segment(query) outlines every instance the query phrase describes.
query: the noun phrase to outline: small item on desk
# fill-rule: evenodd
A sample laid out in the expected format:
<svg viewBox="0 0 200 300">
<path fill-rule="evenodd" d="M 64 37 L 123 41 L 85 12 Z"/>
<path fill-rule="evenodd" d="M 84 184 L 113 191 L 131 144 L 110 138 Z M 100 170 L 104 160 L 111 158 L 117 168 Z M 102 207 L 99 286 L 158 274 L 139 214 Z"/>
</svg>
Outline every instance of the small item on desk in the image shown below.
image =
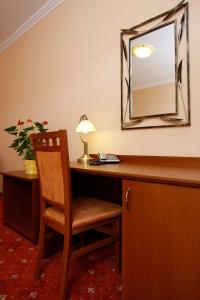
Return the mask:
<svg viewBox="0 0 200 300">
<path fill-rule="evenodd" d="M 102 153 L 98 153 L 99 159 L 101 162 L 106 163 L 119 163 L 120 161 L 118 157 L 114 154 L 107 154 L 100 152 Z"/>
<path fill-rule="evenodd" d="M 88 163 L 91 165 L 100 165 L 105 163 L 103 162 L 102 161 L 98 159 L 99 160 L 93 160 Z"/>
</svg>

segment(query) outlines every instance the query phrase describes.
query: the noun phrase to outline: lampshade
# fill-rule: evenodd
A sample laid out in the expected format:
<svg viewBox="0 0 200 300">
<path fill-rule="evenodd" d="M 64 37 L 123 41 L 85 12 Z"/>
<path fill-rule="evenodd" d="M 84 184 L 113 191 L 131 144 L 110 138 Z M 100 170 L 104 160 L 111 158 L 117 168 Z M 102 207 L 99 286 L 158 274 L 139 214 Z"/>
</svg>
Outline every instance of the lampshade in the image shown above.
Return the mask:
<svg viewBox="0 0 200 300">
<path fill-rule="evenodd" d="M 152 45 L 148 44 L 141 44 L 139 45 L 138 45 L 132 48 L 132 55 L 133 55 L 140 58 L 144 58 L 152 55 L 152 54 L 155 50 L 155 49 Z"/>
<path fill-rule="evenodd" d="M 87 133 L 96 131 L 96 130 L 93 124 L 88 120 L 86 115 L 82 115 L 80 119 L 80 121 L 76 129 L 76 132 L 80 133 L 84 133 L 87 134 Z"/>
</svg>

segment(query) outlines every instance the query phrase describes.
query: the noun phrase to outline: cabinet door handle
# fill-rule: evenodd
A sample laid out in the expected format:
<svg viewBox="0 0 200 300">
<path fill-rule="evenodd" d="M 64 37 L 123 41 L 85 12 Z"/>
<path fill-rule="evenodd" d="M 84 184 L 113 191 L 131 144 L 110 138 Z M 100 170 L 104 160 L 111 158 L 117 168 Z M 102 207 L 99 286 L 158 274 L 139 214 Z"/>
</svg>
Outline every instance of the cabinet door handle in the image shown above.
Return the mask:
<svg viewBox="0 0 200 300">
<path fill-rule="evenodd" d="M 129 211 L 129 207 L 128 202 L 129 204 L 128 196 L 131 190 L 131 188 L 129 187 L 126 192 L 125 199 L 125 205 L 127 210 Z"/>
</svg>

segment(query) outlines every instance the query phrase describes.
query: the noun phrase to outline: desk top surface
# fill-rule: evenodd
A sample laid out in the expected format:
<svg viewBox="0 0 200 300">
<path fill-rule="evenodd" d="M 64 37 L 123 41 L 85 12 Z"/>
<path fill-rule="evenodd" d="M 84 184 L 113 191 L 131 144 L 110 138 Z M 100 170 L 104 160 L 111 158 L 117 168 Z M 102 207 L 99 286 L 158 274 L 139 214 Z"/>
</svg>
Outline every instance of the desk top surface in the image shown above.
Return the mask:
<svg viewBox="0 0 200 300">
<path fill-rule="evenodd" d="M 194 186 L 200 187 L 200 158 L 184 158 L 150 157 L 136 157 L 129 159 L 122 157 L 120 163 L 111 164 L 93 165 L 75 162 L 74 161 L 70 162 L 70 167 L 72 172 L 87 174 L 104 176 L 117 177 L 124 179 L 137 180 L 141 180 L 155 182 L 168 183 L 181 185 Z M 37 175 L 28 175 L 23 171 L 9 171 L 0 173 L 4 176 L 14 177 L 29 181 L 34 181 L 38 179 Z"/>
<path fill-rule="evenodd" d="M 70 162 L 70 167 L 72 171 L 87 174 L 101 175 L 104 176 L 119 177 L 123 179 L 139 180 L 143 180 L 168 183 L 192 185 L 194 186 L 196 185 L 200 186 L 200 168 L 196 167 L 177 166 L 159 165 L 141 163 L 129 162 L 122 162 L 114 164 L 109 164 L 95 165 L 83 164 L 75 162 Z"/>
</svg>

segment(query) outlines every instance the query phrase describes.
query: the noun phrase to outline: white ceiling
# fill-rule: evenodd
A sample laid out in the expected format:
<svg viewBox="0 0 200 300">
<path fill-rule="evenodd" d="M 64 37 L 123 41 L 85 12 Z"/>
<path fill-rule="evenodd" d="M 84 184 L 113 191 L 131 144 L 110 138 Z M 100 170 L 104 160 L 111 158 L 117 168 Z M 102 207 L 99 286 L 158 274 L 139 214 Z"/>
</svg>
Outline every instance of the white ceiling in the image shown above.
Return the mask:
<svg viewBox="0 0 200 300">
<path fill-rule="evenodd" d="M 38 21 L 46 15 L 57 6 L 65 0 L 0 0 L 0 52 L 6 49 L 13 42 L 26 31 L 31 27 Z"/>
</svg>

